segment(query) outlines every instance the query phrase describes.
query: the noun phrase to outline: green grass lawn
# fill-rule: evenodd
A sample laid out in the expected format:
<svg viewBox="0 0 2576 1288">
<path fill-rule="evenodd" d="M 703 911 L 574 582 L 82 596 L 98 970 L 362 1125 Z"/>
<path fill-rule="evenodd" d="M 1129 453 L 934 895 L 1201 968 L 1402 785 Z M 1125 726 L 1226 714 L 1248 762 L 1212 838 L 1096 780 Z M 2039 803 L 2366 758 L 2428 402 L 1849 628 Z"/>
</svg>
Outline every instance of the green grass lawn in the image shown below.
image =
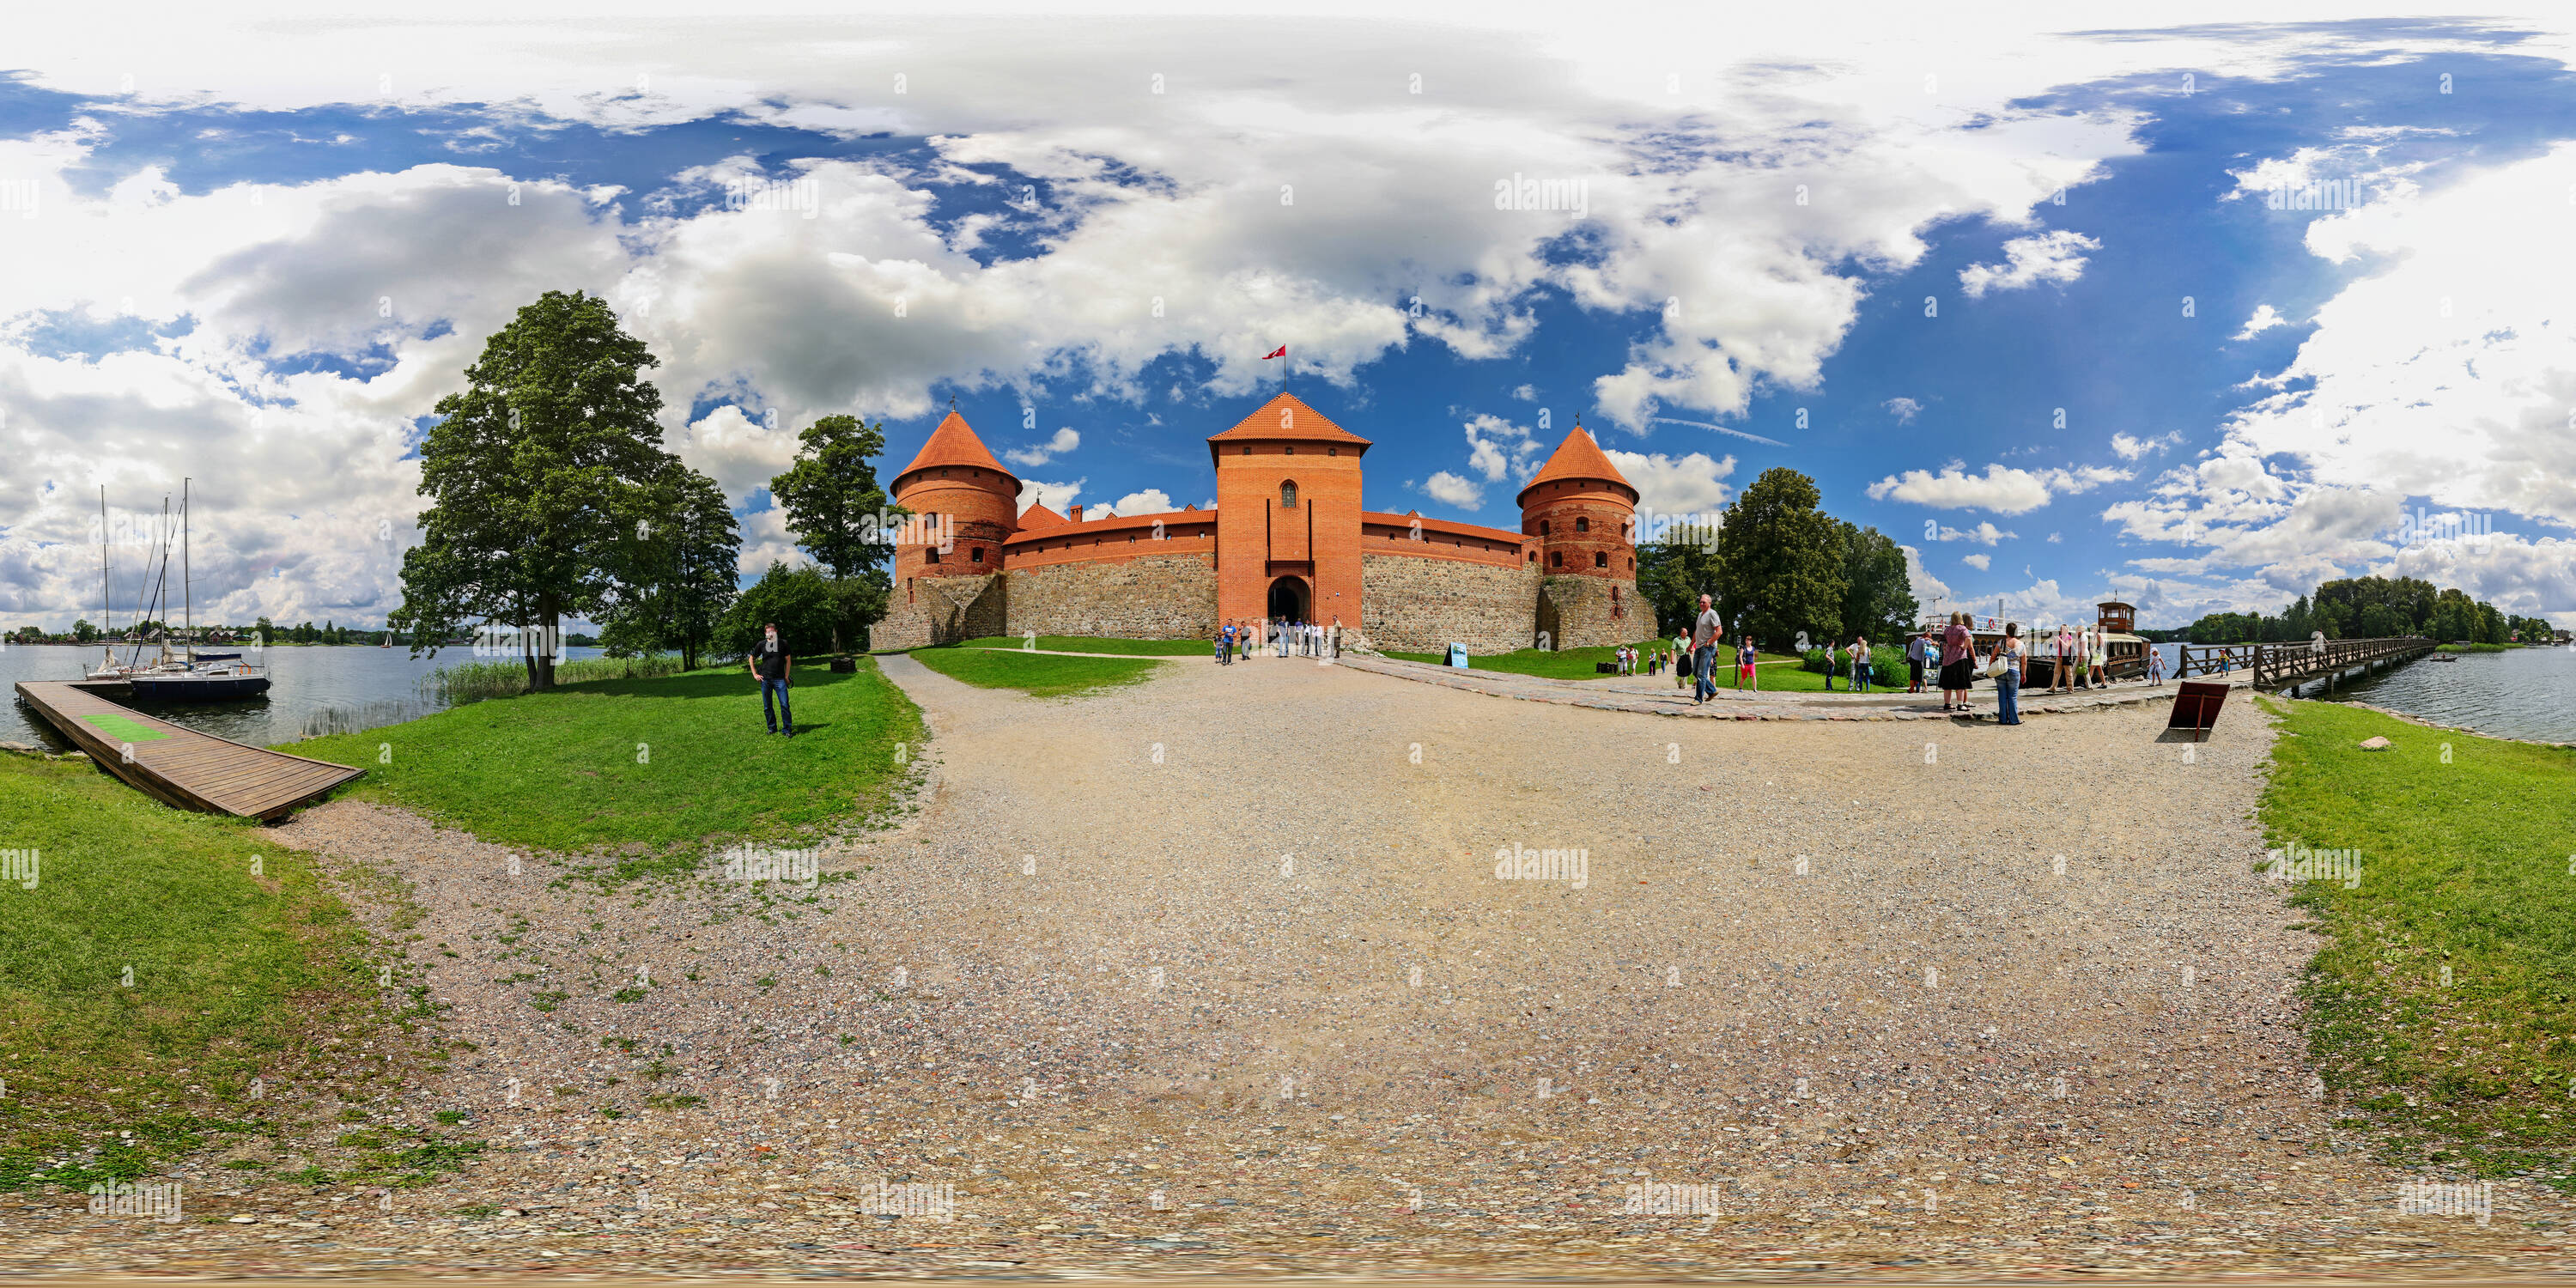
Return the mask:
<svg viewBox="0 0 2576 1288">
<path fill-rule="evenodd" d="M 589 682 L 546 693 L 472 703 L 400 725 L 291 743 L 294 753 L 368 769 L 368 776 L 346 790 L 406 806 L 487 840 L 562 852 L 615 851 L 631 873 L 645 860 L 683 863 L 734 842 L 768 843 L 814 839 L 890 808 L 908 770 L 908 752 L 923 736 L 919 712 L 868 658 L 853 673 L 797 668 L 792 700 L 799 734 L 793 740 L 767 735 L 756 681 L 741 668 L 707 669 L 670 677 Z"/>
<path fill-rule="evenodd" d="M 1591 646 L 1552 651 L 1524 650 L 1492 655 L 1469 654 L 1470 668 L 1559 679 L 1583 679 L 1606 678 L 1596 674 L 1595 664 L 1613 661 L 1615 646 Z M 1762 662 L 1782 662 L 1790 665 L 1760 667 L 1762 687 L 1793 689 L 1800 687 L 1786 675 L 1795 670 L 1795 655 L 1760 653 Z M 1723 652 L 1711 674 L 1724 688 L 1733 686 L 1733 653 Z M 1436 653 L 1388 652 L 1386 657 L 1437 664 L 1445 661 L 1444 655 Z M 1808 689 L 1820 689 L 1822 676 L 1809 676 Z M 1645 641 L 1633 646 L 1650 651 L 1658 647 L 1654 641 Z M 1670 641 L 1664 640 L 1661 647 L 1669 651 Z M 1670 672 L 1656 678 L 1670 681 Z"/>
<path fill-rule="evenodd" d="M 315 1058 L 324 1025 L 373 1015 L 377 984 L 363 960 L 367 947 L 344 906 L 321 890 L 306 856 L 277 846 L 250 822 L 170 809 L 82 761 L 0 755 L 0 849 L 35 852 L 34 889 L 21 876 L 0 889 L 0 1019 L 0 1190 L 149 1175 L 158 1162 L 230 1131 L 258 1131 L 269 1102 L 250 1096 L 251 1078 L 284 1079 Z"/>
<path fill-rule="evenodd" d="M 1167 663 L 1141 658 L 1089 657 L 967 649 L 922 649 L 909 655 L 926 667 L 948 677 L 978 687 L 1015 689 L 1036 697 L 1081 696 L 1141 682 Z"/>
<path fill-rule="evenodd" d="M 1036 649 L 1058 652 L 1213 657 L 1213 639 L 1133 639 L 1039 635 L 1036 640 Z M 997 648 L 1020 649 L 1026 644 L 1026 636 L 1001 636 L 972 639 L 939 648 Z"/>
<path fill-rule="evenodd" d="M 2434 730 L 2328 701 L 2289 702 L 2260 812 L 2270 845 L 2359 851 L 2359 884 L 2303 881 L 2295 896 L 2325 940 L 2308 978 L 2312 1053 L 2335 1096 L 2382 1136 L 2395 1159 L 2455 1160 L 2489 1175 L 2540 1165 L 2556 1169 L 2564 1186 L 2576 1138 L 2576 919 L 2576 753 Z M 2376 734 L 2395 744 L 2376 753 L 2357 746 Z"/>
</svg>

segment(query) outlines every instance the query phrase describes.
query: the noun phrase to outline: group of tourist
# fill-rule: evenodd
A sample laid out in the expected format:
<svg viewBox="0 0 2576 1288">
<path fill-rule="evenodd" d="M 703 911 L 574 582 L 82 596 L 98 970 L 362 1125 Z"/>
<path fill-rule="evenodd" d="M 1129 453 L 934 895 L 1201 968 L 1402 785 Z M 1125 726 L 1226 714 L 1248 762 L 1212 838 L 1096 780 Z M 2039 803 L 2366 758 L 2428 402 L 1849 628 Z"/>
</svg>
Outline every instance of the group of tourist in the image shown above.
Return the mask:
<svg viewBox="0 0 2576 1288">
<path fill-rule="evenodd" d="M 1678 661 L 1686 646 L 1686 640 L 1677 639 L 1675 649 L 1669 654 L 1659 649 L 1644 649 L 1637 646 L 1619 646 L 1614 653 L 1617 674 L 1624 676 L 1663 674 L 1668 667 L 1677 667 Z"/>
<path fill-rule="evenodd" d="M 1824 689 L 1832 692 L 1837 673 L 1847 678 L 1850 692 L 1868 692 L 1875 678 L 1871 649 L 1867 637 L 1857 637 L 1847 645 L 1829 642 L 1823 651 L 1825 656 Z"/>
<path fill-rule="evenodd" d="M 1276 657 L 1338 658 L 1341 654 L 1344 628 L 1337 617 L 1329 626 L 1285 617 L 1222 624 L 1214 639 L 1214 660 L 1221 665 L 1230 665 L 1239 657 L 1249 657 L 1257 650 L 1267 649 Z"/>
</svg>

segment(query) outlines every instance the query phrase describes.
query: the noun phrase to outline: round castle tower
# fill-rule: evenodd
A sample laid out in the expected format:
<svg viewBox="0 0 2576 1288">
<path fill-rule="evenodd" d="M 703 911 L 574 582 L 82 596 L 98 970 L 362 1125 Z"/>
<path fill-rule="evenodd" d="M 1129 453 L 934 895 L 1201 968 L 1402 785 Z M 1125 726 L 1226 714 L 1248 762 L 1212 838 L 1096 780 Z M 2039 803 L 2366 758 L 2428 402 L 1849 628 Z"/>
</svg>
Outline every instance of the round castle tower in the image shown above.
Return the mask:
<svg viewBox="0 0 2576 1288">
<path fill-rule="evenodd" d="M 1578 422 L 1517 498 L 1523 512 L 1522 533 L 1537 539 L 1539 571 L 1546 576 L 1586 576 L 1631 583 L 1635 580 L 1635 551 L 1631 530 L 1639 495 Z"/>
<path fill-rule="evenodd" d="M 1003 544 L 1017 529 L 1017 499 L 1021 482 L 997 461 L 953 407 L 909 465 L 893 481 L 891 490 L 896 503 L 912 513 L 896 545 L 895 586 L 898 602 L 902 602 L 914 579 L 984 575 L 1002 572 Z"/>
</svg>

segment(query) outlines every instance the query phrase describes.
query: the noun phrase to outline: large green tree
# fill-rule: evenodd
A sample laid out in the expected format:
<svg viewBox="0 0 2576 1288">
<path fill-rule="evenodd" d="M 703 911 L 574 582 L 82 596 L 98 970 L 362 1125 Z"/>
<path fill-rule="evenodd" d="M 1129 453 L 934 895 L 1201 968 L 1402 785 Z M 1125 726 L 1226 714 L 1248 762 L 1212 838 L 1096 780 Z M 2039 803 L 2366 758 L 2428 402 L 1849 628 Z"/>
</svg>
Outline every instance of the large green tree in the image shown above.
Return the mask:
<svg viewBox="0 0 2576 1288">
<path fill-rule="evenodd" d="M 758 582 L 743 591 L 717 625 L 716 648 L 728 655 L 746 655 L 761 638 L 765 623 L 776 623 L 784 646 L 792 655 L 809 656 L 823 651 L 833 638 L 837 597 L 830 578 L 814 565 L 789 565 L 774 561 Z"/>
<path fill-rule="evenodd" d="M 796 542 L 832 575 L 834 603 L 831 647 L 839 652 L 845 633 L 856 639 L 885 613 L 892 583 L 885 565 L 895 551 L 889 519 L 904 513 L 891 505 L 875 474 L 874 458 L 885 449 L 882 424 L 868 425 L 849 415 L 824 416 L 799 434 L 800 449 L 789 469 L 771 479 L 770 489 Z"/>
<path fill-rule="evenodd" d="M 1697 617 L 1697 599 L 1700 594 L 1718 595 L 1721 589 L 1720 564 L 1712 531 L 1681 530 L 1638 545 L 1637 584 L 1640 595 L 1651 605 L 1662 633 L 1688 629 Z"/>
<path fill-rule="evenodd" d="M 679 651 L 685 668 L 694 669 L 715 635 L 717 624 L 735 597 L 740 544 L 738 525 L 716 481 L 674 459 L 652 486 L 652 509 L 660 518 L 645 520 L 639 529 L 634 566 L 623 580 L 631 588 L 603 619 L 602 643 L 614 656 L 669 650 Z"/>
<path fill-rule="evenodd" d="M 553 638 L 563 618 L 604 613 L 619 599 L 619 573 L 636 565 L 637 521 L 648 518 L 653 482 L 670 467 L 657 422 L 661 395 L 641 374 L 659 362 L 640 341 L 624 332 L 606 301 L 585 294 L 548 291 L 492 336 L 465 374 L 466 386 L 435 404 L 439 419 L 421 445 L 422 543 L 405 553 L 403 604 L 390 620 L 418 641 L 447 639 L 475 620 L 517 627 L 531 691 L 552 688 L 553 657 L 535 641 Z"/>
<path fill-rule="evenodd" d="M 1734 633 L 1750 633 L 1773 648 L 1785 647 L 1801 631 L 1820 639 L 1840 629 L 1848 582 L 1844 569 L 1847 550 L 1836 520 L 1818 509 L 1821 493 L 1811 478 L 1783 466 L 1765 471 L 1727 510 L 1718 537 L 1721 615 Z"/>
<path fill-rule="evenodd" d="M 1913 597 L 1904 551 L 1890 538 L 1874 529 L 1838 522 L 1844 549 L 1843 571 L 1847 583 L 1840 616 L 1840 638 L 1867 637 L 1875 643 L 1901 640 L 1917 628 L 1918 601 Z"/>
</svg>

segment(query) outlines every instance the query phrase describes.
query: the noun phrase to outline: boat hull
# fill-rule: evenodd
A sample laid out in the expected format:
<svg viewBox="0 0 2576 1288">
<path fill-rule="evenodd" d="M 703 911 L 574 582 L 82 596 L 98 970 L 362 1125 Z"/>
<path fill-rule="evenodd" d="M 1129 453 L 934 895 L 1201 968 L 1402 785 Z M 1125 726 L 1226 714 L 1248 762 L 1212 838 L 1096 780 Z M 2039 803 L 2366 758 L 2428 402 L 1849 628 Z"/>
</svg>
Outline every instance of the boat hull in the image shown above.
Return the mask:
<svg viewBox="0 0 2576 1288">
<path fill-rule="evenodd" d="M 263 695 L 269 690 L 271 682 L 268 676 L 161 676 L 135 675 L 126 681 L 135 700 L 151 702 L 198 702 L 233 700 Z"/>
</svg>

